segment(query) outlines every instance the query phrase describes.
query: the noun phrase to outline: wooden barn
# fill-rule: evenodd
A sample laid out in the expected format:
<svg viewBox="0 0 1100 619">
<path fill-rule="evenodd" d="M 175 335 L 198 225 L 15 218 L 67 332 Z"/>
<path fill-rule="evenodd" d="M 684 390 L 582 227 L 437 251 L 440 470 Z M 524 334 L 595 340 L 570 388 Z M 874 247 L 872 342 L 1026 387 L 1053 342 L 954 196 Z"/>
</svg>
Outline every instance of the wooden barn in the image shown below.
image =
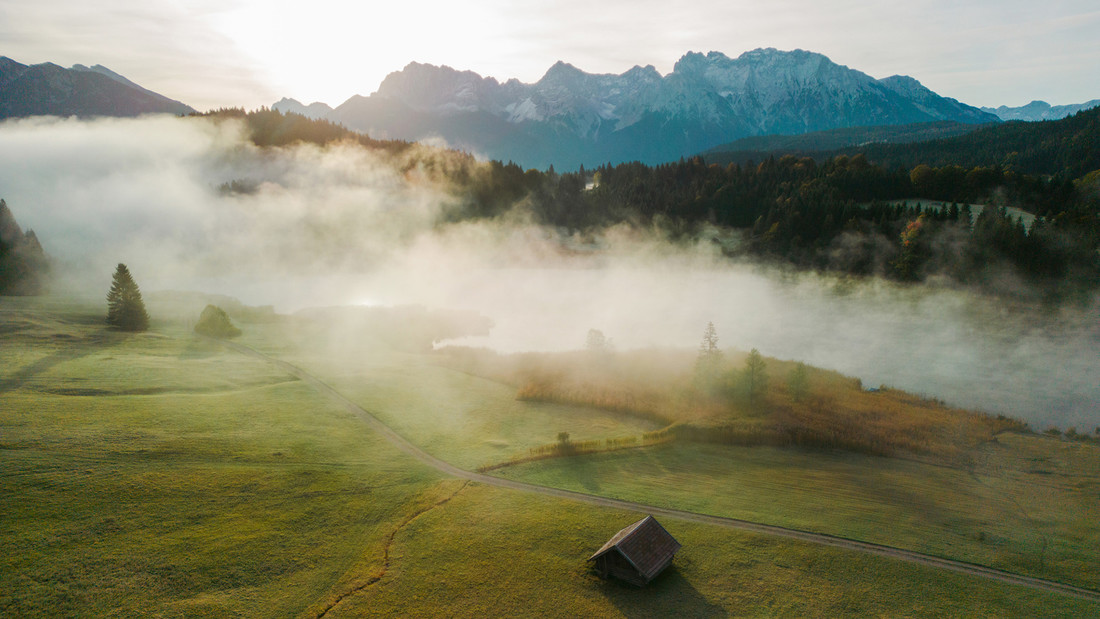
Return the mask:
<svg viewBox="0 0 1100 619">
<path fill-rule="evenodd" d="M 614 577 L 638 586 L 644 586 L 658 576 L 671 562 L 675 554 L 681 546 L 652 516 L 648 516 L 624 528 L 614 535 L 606 544 L 590 557 L 588 561 L 594 561 L 597 572 L 601 578 Z"/>
</svg>

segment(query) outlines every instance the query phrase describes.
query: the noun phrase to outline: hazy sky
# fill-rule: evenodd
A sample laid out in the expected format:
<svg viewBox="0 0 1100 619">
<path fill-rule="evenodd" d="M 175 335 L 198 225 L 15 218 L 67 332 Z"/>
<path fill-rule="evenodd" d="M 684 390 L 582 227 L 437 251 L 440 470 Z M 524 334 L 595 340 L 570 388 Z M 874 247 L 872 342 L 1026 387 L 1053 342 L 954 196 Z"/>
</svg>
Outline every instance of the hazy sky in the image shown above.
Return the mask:
<svg viewBox="0 0 1100 619">
<path fill-rule="evenodd" d="M 588 72 L 622 72 L 634 65 L 651 64 L 665 74 L 685 52 L 718 50 L 731 56 L 759 47 L 812 50 L 878 78 L 896 74 L 911 75 L 935 91 L 973 105 L 1022 105 L 1039 98 L 1058 105 L 1100 98 L 1100 7 L 1095 0 L 1001 1 L 915 0 L 870 3 L 847 0 L 691 0 L 678 2 L 646 0 L 515 2 L 511 0 L 410 0 L 379 2 L 248 0 L 4 0 L 0 5 L 0 53 L 23 63 L 102 64 L 151 89 L 199 108 L 269 105 L 282 96 L 337 105 L 353 94 L 370 95 L 386 75 L 414 61 L 448 65 L 503 79 L 537 80 L 556 60 L 565 60 Z"/>
</svg>

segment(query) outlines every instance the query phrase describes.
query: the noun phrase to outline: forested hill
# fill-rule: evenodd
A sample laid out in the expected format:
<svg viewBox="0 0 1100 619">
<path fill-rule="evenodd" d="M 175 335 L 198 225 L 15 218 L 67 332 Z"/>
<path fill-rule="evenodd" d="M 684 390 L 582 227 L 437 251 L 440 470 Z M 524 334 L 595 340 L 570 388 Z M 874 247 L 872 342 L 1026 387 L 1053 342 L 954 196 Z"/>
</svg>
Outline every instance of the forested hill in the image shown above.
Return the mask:
<svg viewBox="0 0 1100 619">
<path fill-rule="evenodd" d="M 869 161 L 887 168 L 912 168 L 922 164 L 938 167 L 951 165 L 969 168 L 994 166 L 1024 174 L 1041 175 L 1057 175 L 1063 178 L 1074 179 L 1100 168 L 1100 106 L 1059 120 L 1034 122 L 1014 121 L 991 125 L 984 125 L 964 135 L 906 144 L 874 143 L 831 149 L 818 149 L 813 152 L 804 151 L 819 162 L 841 155 L 863 154 Z M 708 162 L 724 164 L 736 159 L 733 152 L 712 152 L 703 155 Z M 757 161 L 771 153 L 763 152 Z"/>
<path fill-rule="evenodd" d="M 790 135 L 768 135 L 748 137 L 711 149 L 701 154 L 707 162 L 722 165 L 733 163 L 743 165 L 749 162 L 759 162 L 771 156 L 777 158 L 787 155 L 804 157 L 851 147 L 877 143 L 906 144 L 953 137 L 971 132 L 982 126 L 951 121 L 939 121 L 904 125 L 853 127 Z"/>
<path fill-rule="evenodd" d="M 41 294 L 45 292 L 49 268 L 49 261 L 34 232 L 30 230 L 24 232 L 17 223 L 5 200 L 0 197 L 0 295 L 20 296 Z"/>
<path fill-rule="evenodd" d="M 521 209 L 527 219 L 567 232 L 594 232 L 621 223 L 659 230 L 676 240 L 698 240 L 703 230 L 719 228 L 722 250 L 731 255 L 747 255 L 797 268 L 916 281 L 932 278 L 1010 296 L 1055 299 L 1092 294 L 1100 285 L 1100 165 L 1096 140 L 1100 131 L 1087 132 L 1097 121 L 1096 111 L 1049 123 L 1025 123 L 1026 139 L 982 137 L 972 144 L 987 144 L 991 152 L 1020 145 L 1011 165 L 967 163 L 959 152 L 960 165 L 916 164 L 910 168 L 876 165 L 865 154 L 839 155 L 819 162 L 809 157 L 769 158 L 754 166 L 707 164 L 700 156 L 658 166 L 630 163 L 564 173 L 526 169 L 512 163 L 478 162 L 468 154 L 405 143 L 377 141 L 326 122 L 265 110 L 257 112 L 221 112 L 245 117 L 257 145 L 280 145 L 302 140 L 321 144 L 344 139 L 394 154 L 393 164 L 406 171 L 416 166 L 418 178 L 428 178 L 456 196 L 456 205 L 446 216 L 454 220 L 499 218 Z M 1041 152 L 1065 166 L 1045 174 L 1021 173 L 1022 163 L 1041 157 Z M 1002 207 L 1013 206 L 1038 216 L 1029 228 Z M 921 209 L 916 199 L 940 201 L 941 206 Z M 969 136 L 939 142 L 950 145 Z M 969 205 L 992 205 L 983 210 Z"/>
<path fill-rule="evenodd" d="M 394 152 L 400 152 L 412 146 L 411 142 L 396 140 L 375 140 L 364 134 L 352 131 L 336 123 L 321 119 L 311 119 L 296 113 L 285 113 L 264 108 L 250 112 L 240 108 L 224 108 L 202 113 L 194 113 L 191 117 L 226 118 L 240 119 L 245 122 L 251 141 L 258 146 L 285 146 L 301 142 L 322 145 L 339 141 L 352 141 L 369 148 Z"/>
</svg>

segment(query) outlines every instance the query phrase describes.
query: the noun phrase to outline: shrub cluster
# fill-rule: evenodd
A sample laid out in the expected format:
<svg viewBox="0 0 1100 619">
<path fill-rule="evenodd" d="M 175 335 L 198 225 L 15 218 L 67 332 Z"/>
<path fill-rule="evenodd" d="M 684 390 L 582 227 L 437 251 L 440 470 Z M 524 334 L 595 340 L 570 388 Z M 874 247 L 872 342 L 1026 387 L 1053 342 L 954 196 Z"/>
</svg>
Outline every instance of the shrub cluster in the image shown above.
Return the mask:
<svg viewBox="0 0 1100 619">
<path fill-rule="evenodd" d="M 227 313 L 219 307 L 212 305 L 207 305 L 202 312 L 199 319 L 193 330 L 198 334 L 216 338 L 233 338 L 241 335 L 241 330 L 233 325 Z"/>
</svg>

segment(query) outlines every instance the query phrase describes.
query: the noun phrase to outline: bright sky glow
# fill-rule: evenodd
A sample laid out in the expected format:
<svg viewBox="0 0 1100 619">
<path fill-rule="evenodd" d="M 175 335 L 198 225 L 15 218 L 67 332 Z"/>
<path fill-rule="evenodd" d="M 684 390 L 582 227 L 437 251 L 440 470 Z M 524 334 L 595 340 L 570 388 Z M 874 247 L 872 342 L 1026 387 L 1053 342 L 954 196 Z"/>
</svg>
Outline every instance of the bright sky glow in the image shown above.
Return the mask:
<svg viewBox="0 0 1100 619">
<path fill-rule="evenodd" d="M 718 50 L 731 56 L 759 47 L 811 50 L 878 78 L 896 74 L 911 75 L 938 93 L 975 105 L 1022 105 L 1039 98 L 1058 105 L 1100 98 L 1100 10 L 1094 0 L 1003 1 L 911 0 L 903 3 L 803 0 L 690 0 L 678 2 L 647 0 L 565 0 L 519 3 L 502 0 L 408 0 L 397 2 L 318 0 L 291 3 L 284 0 L 5 0 L 0 6 L 0 53 L 23 63 L 102 64 L 142 85 L 198 108 L 269 105 L 283 96 L 338 105 L 354 94 L 370 95 L 385 76 L 413 61 L 447 65 L 506 80 L 536 81 L 557 60 L 565 60 L 586 71 L 620 73 L 635 65 L 651 64 L 665 74 L 685 52 Z"/>
</svg>

